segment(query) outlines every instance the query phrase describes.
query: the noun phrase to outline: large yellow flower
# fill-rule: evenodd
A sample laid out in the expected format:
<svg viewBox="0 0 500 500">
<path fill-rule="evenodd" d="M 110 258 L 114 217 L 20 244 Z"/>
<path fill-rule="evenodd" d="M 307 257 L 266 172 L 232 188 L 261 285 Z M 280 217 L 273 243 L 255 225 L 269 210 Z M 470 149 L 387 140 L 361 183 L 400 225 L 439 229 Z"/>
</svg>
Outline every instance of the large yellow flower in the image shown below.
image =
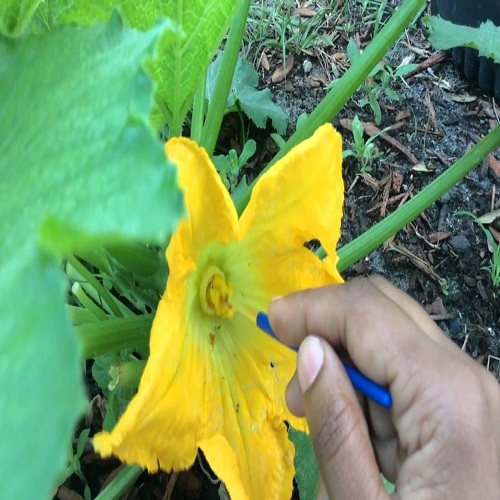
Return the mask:
<svg viewBox="0 0 500 500">
<path fill-rule="evenodd" d="M 293 417 L 286 408 L 283 391 L 295 368 L 296 354 L 256 328 L 255 313 L 266 309 L 271 297 L 342 280 L 336 269 L 336 245 L 339 238 L 343 199 L 343 185 L 341 171 L 341 138 L 331 125 L 325 125 L 270 169 L 257 183 L 247 206 L 239 220 L 231 199 L 205 151 L 188 139 L 174 138 L 166 144 L 167 155 L 178 167 L 180 184 L 184 191 L 188 217 L 181 221 L 172 238 L 166 253 L 170 274 L 165 292 L 159 304 L 151 332 L 150 355 L 138 392 L 111 433 L 102 432 L 94 438 L 94 446 L 104 457 L 113 454 L 128 463 L 137 463 L 151 471 L 185 469 L 193 465 L 198 449 L 202 450 L 214 471 L 225 484 L 232 498 L 290 498 L 292 490 L 294 447 L 287 437 L 286 420 L 298 429 L 306 430 L 305 420 Z M 303 244 L 313 239 L 319 239 L 329 256 L 322 261 Z"/>
</svg>

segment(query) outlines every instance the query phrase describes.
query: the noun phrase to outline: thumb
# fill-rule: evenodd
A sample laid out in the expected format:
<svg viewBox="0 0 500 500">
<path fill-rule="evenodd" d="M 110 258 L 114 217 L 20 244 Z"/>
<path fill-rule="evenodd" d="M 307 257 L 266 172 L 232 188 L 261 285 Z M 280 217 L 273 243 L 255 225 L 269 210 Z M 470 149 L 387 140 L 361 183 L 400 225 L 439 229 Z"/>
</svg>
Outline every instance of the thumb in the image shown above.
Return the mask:
<svg viewBox="0 0 500 500">
<path fill-rule="evenodd" d="M 305 414 L 308 422 L 312 442 L 324 484 L 330 498 L 377 498 L 386 496 L 380 477 L 369 435 L 367 424 L 353 388 L 341 362 L 329 344 L 315 336 L 309 336 L 302 343 L 299 350 L 297 364 L 297 375 L 299 387 L 302 394 Z"/>
</svg>

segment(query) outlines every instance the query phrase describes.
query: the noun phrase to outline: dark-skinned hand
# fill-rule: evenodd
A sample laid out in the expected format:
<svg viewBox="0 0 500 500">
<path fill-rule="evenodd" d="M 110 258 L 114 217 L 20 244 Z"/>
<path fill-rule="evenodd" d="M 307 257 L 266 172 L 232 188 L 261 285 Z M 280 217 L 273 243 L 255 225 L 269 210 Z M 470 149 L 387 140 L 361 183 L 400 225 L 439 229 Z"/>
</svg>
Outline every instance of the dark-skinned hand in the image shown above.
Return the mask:
<svg viewBox="0 0 500 500">
<path fill-rule="evenodd" d="M 388 497 L 380 478 L 380 471 L 397 486 L 393 498 L 444 499 L 500 499 L 500 387 L 494 377 L 447 338 L 418 303 L 381 277 L 354 279 L 344 284 L 304 291 L 274 300 L 268 310 L 271 325 L 282 342 L 299 347 L 296 372 L 287 389 L 287 403 L 293 414 L 307 418 L 320 472 L 319 497 L 335 499 L 367 499 Z M 389 411 L 356 394 L 346 374 L 339 356 L 353 364 L 368 377 L 389 388 L 393 399 L 393 406 Z"/>
</svg>

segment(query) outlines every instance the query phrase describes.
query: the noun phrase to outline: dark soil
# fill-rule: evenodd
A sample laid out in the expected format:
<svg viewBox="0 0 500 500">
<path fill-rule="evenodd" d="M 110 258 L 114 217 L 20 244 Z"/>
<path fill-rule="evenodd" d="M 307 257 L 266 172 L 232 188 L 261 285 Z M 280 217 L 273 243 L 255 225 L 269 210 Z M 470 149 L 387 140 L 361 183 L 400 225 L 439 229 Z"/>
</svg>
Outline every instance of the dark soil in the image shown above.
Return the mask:
<svg viewBox="0 0 500 500">
<path fill-rule="evenodd" d="M 480 216 L 500 207 L 500 182 L 487 159 L 424 213 L 398 233 L 395 238 L 344 273 L 345 279 L 378 272 L 419 301 L 428 311 L 447 335 L 463 349 L 500 379 L 500 289 L 494 289 L 490 275 L 483 268 L 489 264 L 491 255 L 484 232 L 470 217 L 455 214 L 460 210 L 466 210 Z M 400 80 L 391 87 L 399 93 L 399 102 L 381 98 L 382 120 L 379 129 L 398 124 L 388 135 L 407 148 L 428 171 L 417 171 L 409 157 L 381 137 L 375 140 L 376 147 L 384 154 L 371 164 L 371 171 L 362 173 L 359 162 L 351 157 L 344 161 L 345 201 L 341 245 L 348 243 L 381 220 L 443 172 L 498 123 L 499 112 L 494 101 L 463 81 L 447 57 L 443 61 L 418 71 L 404 83 Z M 322 30 L 334 40 L 333 46 L 322 46 L 318 52 L 296 53 L 293 69 L 282 83 L 271 84 L 271 74 L 282 62 L 280 51 L 265 49 L 271 65 L 269 71 L 259 67 L 262 88 L 269 87 L 275 100 L 290 116 L 289 136 L 294 131 L 297 118 L 302 112 L 310 113 L 328 92 L 322 83 L 341 75 L 349 65 L 347 57 L 343 58 L 349 38 L 357 39 L 362 49 L 372 37 L 372 24 L 365 22 L 359 7 L 348 12 L 352 32 L 345 33 L 345 17 L 339 16 Z M 151 476 L 143 473 L 125 498 L 226 498 L 220 484 L 210 480 L 202 468 L 209 468 L 197 461 L 190 470 L 168 476 L 162 473 Z M 387 55 L 386 62 L 395 69 L 406 56 L 413 56 L 412 62 L 419 64 L 436 54 L 427 41 L 425 27 L 417 22 Z M 117 461 L 99 459 L 89 447 L 82 458 L 82 469 L 94 496 L 110 473 L 121 467 Z M 346 105 L 333 122 L 343 136 L 345 149 L 352 148 L 352 133 L 344 126 L 357 115 L 363 122 L 374 123 L 374 117 L 369 107 L 361 108 L 357 104 L 364 94 L 358 92 Z M 259 153 L 245 173 L 254 177 L 271 157 L 274 144 L 269 138 L 268 130 L 264 133 L 248 125 L 248 131 L 260 144 Z M 240 119 L 229 116 L 224 124 L 220 139 L 236 149 L 241 136 Z M 77 490 L 83 495 L 83 483 L 74 475 L 57 494 L 58 498 L 82 498 L 73 496 Z M 319 2 L 308 2 L 309 8 L 322 7 Z M 260 59 L 261 49 L 252 55 L 254 62 Z M 399 1 L 389 1 L 390 6 L 398 5 Z M 500 230 L 498 219 L 494 229 Z M 500 150 L 494 154 L 500 160 Z"/>
<path fill-rule="evenodd" d="M 487 159 L 414 221 L 398 233 L 388 248 L 379 248 L 343 275 L 347 279 L 352 276 L 379 273 L 419 301 L 435 319 L 443 330 L 463 349 L 491 370 L 500 379 L 500 347 L 500 289 L 493 289 L 491 277 L 483 268 L 489 264 L 491 256 L 484 233 L 469 217 L 455 213 L 463 209 L 480 216 L 500 207 L 500 183 Z M 447 58 L 426 71 L 421 71 L 394 88 L 400 96 L 399 102 L 382 99 L 382 122 L 379 129 L 398 124 L 398 128 L 386 133 L 408 149 L 430 172 L 414 171 L 415 165 L 395 147 L 378 137 L 375 143 L 384 154 L 373 163 L 370 173 L 361 173 L 359 161 L 348 157 L 344 163 L 344 179 L 346 190 L 341 246 L 360 235 L 398 207 L 401 199 L 387 207 L 384 216 L 380 206 L 384 200 L 409 192 L 414 195 L 443 172 L 498 123 L 498 108 L 493 100 L 465 82 Z M 297 55 L 293 69 L 285 81 L 271 87 L 276 102 L 287 111 L 293 123 L 302 112 L 310 113 L 327 93 L 327 89 L 310 87 L 311 76 L 327 77 L 325 67 L 314 57 Z M 436 53 L 426 41 L 425 29 L 418 23 L 387 55 L 386 60 L 392 67 L 397 67 L 406 56 L 414 55 L 413 63 L 419 64 Z M 352 133 L 343 126 L 344 120 L 358 115 L 363 122 L 374 123 L 374 117 L 369 107 L 361 108 L 356 104 L 364 94 L 359 91 L 346 105 L 333 122 L 344 138 L 344 149 L 352 149 Z M 427 264 L 425 272 L 406 256 L 389 247 L 402 247 Z M 333 53 L 346 51 L 347 35 L 340 33 L 337 45 L 329 50 Z M 363 27 L 348 36 L 367 38 Z M 269 83 L 271 72 L 261 72 L 264 85 Z M 313 67 L 305 75 L 304 60 L 311 62 Z M 350 18 L 355 26 L 363 26 L 363 20 Z M 421 57 L 408 47 L 426 51 Z M 409 117 L 398 122 L 398 114 L 403 112 Z M 500 150 L 493 153 L 500 159 Z"/>
</svg>

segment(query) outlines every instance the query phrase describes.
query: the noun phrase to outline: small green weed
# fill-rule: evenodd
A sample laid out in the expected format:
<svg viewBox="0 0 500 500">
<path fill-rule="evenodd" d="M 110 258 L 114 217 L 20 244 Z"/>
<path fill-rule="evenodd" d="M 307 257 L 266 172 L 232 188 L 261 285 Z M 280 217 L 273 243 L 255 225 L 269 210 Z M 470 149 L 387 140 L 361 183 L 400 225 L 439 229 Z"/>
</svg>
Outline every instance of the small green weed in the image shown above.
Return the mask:
<svg viewBox="0 0 500 500">
<path fill-rule="evenodd" d="M 384 24 L 384 17 L 387 17 L 387 14 L 391 15 L 393 10 L 387 6 L 387 0 L 362 0 L 362 5 L 361 7 L 364 20 L 368 24 L 373 24 L 373 35 L 376 35 Z"/>
<path fill-rule="evenodd" d="M 374 115 L 376 125 L 381 124 L 382 113 L 379 101 L 383 96 L 393 101 L 399 101 L 399 95 L 390 87 L 400 78 L 402 78 L 416 68 L 417 64 L 402 64 L 395 70 L 388 64 L 379 63 L 369 74 L 367 78 L 359 89 L 366 94 L 358 101 L 358 105 L 362 108 L 369 105 Z M 351 38 L 347 48 L 347 52 L 352 65 L 359 59 L 361 52 L 357 46 L 355 41 Z"/>
<path fill-rule="evenodd" d="M 354 142 L 353 145 L 354 148 L 343 151 L 343 159 L 350 157 L 355 157 L 361 164 L 361 172 L 370 172 L 373 161 L 381 156 L 383 153 L 377 150 L 374 143 L 375 139 L 388 129 L 385 129 L 378 134 L 370 137 L 366 142 L 364 138 L 364 131 L 363 126 L 357 115 L 356 115 L 352 122 L 352 130 Z"/>
<path fill-rule="evenodd" d="M 492 233 L 486 228 L 481 219 L 472 213 L 468 211 L 457 211 L 454 215 L 466 215 L 472 218 L 481 228 L 486 236 L 490 247 L 492 251 L 492 257 L 488 266 L 484 266 L 482 269 L 488 272 L 490 275 L 492 282 L 494 288 L 500 287 L 500 245 L 495 240 Z"/>
<path fill-rule="evenodd" d="M 58 484 L 63 484 L 72 474 L 76 474 L 85 484 L 84 495 L 85 500 L 90 500 L 91 496 L 90 490 L 86 482 L 86 480 L 81 471 L 80 459 L 83 453 L 90 432 L 90 428 L 82 430 L 78 438 L 75 452 L 73 452 L 72 446 L 69 447 L 67 465 L 66 469 L 58 479 Z"/>
<path fill-rule="evenodd" d="M 247 162 L 256 152 L 256 143 L 252 138 L 245 143 L 242 153 L 238 158 L 237 152 L 233 149 L 230 150 L 227 155 L 219 155 L 213 157 L 213 161 L 218 171 L 225 186 L 231 193 L 235 192 L 238 185 L 238 180 L 241 170 Z M 244 175 L 239 184 L 247 185 L 245 176 Z"/>
</svg>

